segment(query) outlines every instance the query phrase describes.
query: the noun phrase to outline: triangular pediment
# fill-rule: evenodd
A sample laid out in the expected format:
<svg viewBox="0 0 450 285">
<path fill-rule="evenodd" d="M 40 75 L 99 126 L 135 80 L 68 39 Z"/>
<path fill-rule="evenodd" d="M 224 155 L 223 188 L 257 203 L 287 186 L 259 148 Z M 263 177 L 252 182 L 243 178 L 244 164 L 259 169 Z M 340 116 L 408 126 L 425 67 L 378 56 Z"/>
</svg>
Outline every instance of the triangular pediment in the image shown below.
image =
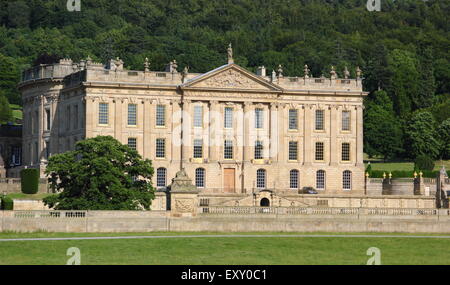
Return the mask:
<svg viewBox="0 0 450 285">
<path fill-rule="evenodd" d="M 282 88 L 254 74 L 235 64 L 228 64 L 192 79 L 181 86 L 185 88 L 216 89 L 237 89 L 244 90 L 267 91 L 281 91 Z"/>
</svg>

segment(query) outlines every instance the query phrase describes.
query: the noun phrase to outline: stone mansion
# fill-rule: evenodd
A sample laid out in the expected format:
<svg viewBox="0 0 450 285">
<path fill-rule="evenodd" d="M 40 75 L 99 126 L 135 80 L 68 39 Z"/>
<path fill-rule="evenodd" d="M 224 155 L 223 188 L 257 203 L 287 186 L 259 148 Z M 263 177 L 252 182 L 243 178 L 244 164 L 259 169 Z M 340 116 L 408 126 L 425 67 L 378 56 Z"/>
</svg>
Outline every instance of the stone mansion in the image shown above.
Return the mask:
<svg viewBox="0 0 450 285">
<path fill-rule="evenodd" d="M 256 75 L 235 64 L 230 46 L 228 52 L 228 63 L 203 74 L 189 73 L 188 69 L 178 72 L 176 61 L 171 62 L 164 71 L 150 71 L 150 63 L 146 60 L 141 71 L 125 70 L 120 59 L 110 60 L 106 65 L 94 62 L 89 58 L 78 63 L 64 59 L 55 64 L 37 66 L 24 72 L 19 88 L 23 99 L 23 166 L 40 168 L 42 176 L 49 156 L 74 149 L 76 141 L 100 135 L 109 135 L 137 150 L 145 158 L 151 159 L 155 170 L 152 184 L 161 189 L 169 185 L 177 172 L 183 168 L 201 193 L 210 193 L 216 195 L 248 195 L 262 190 L 283 193 L 297 193 L 300 188 L 312 186 L 321 194 L 347 194 L 364 195 L 363 132 L 363 98 L 368 94 L 362 90 L 361 70 L 357 69 L 355 79 L 350 79 L 348 70 L 344 70 L 345 77 L 339 79 L 333 67 L 328 78 L 311 78 L 307 65 L 302 77 L 284 77 L 281 66 L 267 75 L 265 67 L 258 67 Z"/>
</svg>

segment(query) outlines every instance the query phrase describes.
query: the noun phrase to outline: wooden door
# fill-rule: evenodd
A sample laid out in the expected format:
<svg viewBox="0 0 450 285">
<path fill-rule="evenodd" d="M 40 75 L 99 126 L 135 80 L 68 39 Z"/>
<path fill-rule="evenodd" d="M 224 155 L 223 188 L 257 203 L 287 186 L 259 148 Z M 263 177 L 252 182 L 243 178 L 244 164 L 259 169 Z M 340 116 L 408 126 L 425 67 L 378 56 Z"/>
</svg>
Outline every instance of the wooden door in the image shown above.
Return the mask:
<svg viewBox="0 0 450 285">
<path fill-rule="evenodd" d="M 235 169 L 224 169 L 224 192 L 230 193 L 234 193 L 235 191 Z"/>
</svg>

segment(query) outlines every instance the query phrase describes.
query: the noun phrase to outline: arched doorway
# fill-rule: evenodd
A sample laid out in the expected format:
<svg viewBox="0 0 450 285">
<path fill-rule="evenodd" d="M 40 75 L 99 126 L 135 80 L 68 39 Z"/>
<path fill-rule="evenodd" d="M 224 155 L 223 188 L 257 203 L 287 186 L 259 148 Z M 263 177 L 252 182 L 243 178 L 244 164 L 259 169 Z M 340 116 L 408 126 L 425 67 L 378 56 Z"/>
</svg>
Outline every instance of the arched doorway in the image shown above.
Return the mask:
<svg viewBox="0 0 450 285">
<path fill-rule="evenodd" d="M 266 198 L 262 198 L 260 202 L 260 206 L 263 207 L 269 207 L 270 205 L 270 200 Z"/>
</svg>

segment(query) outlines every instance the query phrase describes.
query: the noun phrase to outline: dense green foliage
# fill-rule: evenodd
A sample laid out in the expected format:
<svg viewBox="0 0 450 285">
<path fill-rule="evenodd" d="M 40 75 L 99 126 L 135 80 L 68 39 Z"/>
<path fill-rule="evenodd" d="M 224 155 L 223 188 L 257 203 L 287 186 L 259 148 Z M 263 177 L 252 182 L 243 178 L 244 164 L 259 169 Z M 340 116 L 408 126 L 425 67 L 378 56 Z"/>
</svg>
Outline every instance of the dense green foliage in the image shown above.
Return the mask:
<svg viewBox="0 0 450 285">
<path fill-rule="evenodd" d="M 424 170 L 431 171 L 433 170 L 435 165 L 433 159 L 426 155 L 420 155 L 418 156 L 417 156 L 414 162 L 414 168 L 418 170 Z"/>
<path fill-rule="evenodd" d="M 20 174 L 21 176 L 21 189 L 22 193 L 29 194 L 35 194 L 38 192 L 39 188 L 39 176 L 40 174 L 38 169 L 30 168 L 29 169 L 25 169 L 21 170 Z"/>
<path fill-rule="evenodd" d="M 11 198 L 6 196 L 2 196 L 1 198 L 1 202 L 0 207 L 2 210 L 13 210 L 14 206 L 13 198 L 12 200 Z"/>
<path fill-rule="evenodd" d="M 154 189 L 151 184 L 151 179 L 153 172 L 151 161 L 142 159 L 138 152 L 121 143 L 109 136 L 100 136 L 78 142 L 74 151 L 54 155 L 50 158 L 46 169 L 51 189 L 59 194 L 43 198 L 45 204 L 57 210 L 136 210 L 149 209 L 154 195 Z"/>
<path fill-rule="evenodd" d="M 0 89 L 0 124 L 4 124 L 10 122 L 12 119 L 12 111 L 9 104 L 8 99 L 3 94 Z"/>
<path fill-rule="evenodd" d="M 409 170 L 397 170 L 389 172 L 390 171 L 376 170 L 372 170 L 370 176 L 372 178 L 383 178 L 383 174 L 385 174 L 387 179 L 388 177 L 389 179 L 389 173 L 393 174 L 392 175 L 392 178 L 412 178 L 414 177 L 414 173 L 415 171 L 418 176 L 420 169 L 419 171 Z M 423 177 L 428 178 L 435 178 L 438 176 L 439 172 L 440 171 L 436 171 L 422 170 L 422 173 Z M 448 174 L 450 174 L 450 171 L 447 171 Z"/>
<path fill-rule="evenodd" d="M 233 45 L 236 63 L 253 71 L 260 65 L 265 65 L 270 71 L 281 63 L 286 76 L 303 76 L 303 64 L 308 64 L 313 76 L 329 75 L 330 66 L 334 65 L 340 76 L 347 65 L 354 78 L 356 65 L 363 70 L 365 90 L 369 92 L 365 117 L 366 131 L 365 151 L 371 155 L 380 155 L 386 158 L 403 156 L 413 158 L 419 154 L 409 149 L 408 124 L 413 123 L 412 113 L 426 110 L 431 112 L 436 122 L 430 126 L 435 133 L 441 123 L 450 116 L 450 20 L 450 1 L 432 0 L 382 0 L 382 12 L 369 12 L 366 8 L 367 0 L 226 0 L 222 1 L 200 0 L 132 0 L 82 0 L 81 12 L 68 12 L 65 1 L 57 0 L 0 1 L 0 89 L 4 89 L 10 103 L 21 103 L 15 85 L 19 79 L 21 70 L 34 64 L 47 63 L 64 56 L 77 60 L 90 56 L 96 61 L 105 61 L 112 57 L 122 57 L 127 68 L 143 70 L 144 58 L 149 57 L 152 70 L 162 70 L 170 60 L 176 59 L 181 70 L 188 65 L 191 72 L 206 72 L 225 63 L 225 48 L 230 41 Z M 388 108 L 377 106 L 378 89 L 384 90 L 392 105 Z M 448 158 L 448 152 L 432 150 L 430 156 Z M 439 144 L 446 144 L 440 140 L 449 133 L 436 137 Z"/>
</svg>

